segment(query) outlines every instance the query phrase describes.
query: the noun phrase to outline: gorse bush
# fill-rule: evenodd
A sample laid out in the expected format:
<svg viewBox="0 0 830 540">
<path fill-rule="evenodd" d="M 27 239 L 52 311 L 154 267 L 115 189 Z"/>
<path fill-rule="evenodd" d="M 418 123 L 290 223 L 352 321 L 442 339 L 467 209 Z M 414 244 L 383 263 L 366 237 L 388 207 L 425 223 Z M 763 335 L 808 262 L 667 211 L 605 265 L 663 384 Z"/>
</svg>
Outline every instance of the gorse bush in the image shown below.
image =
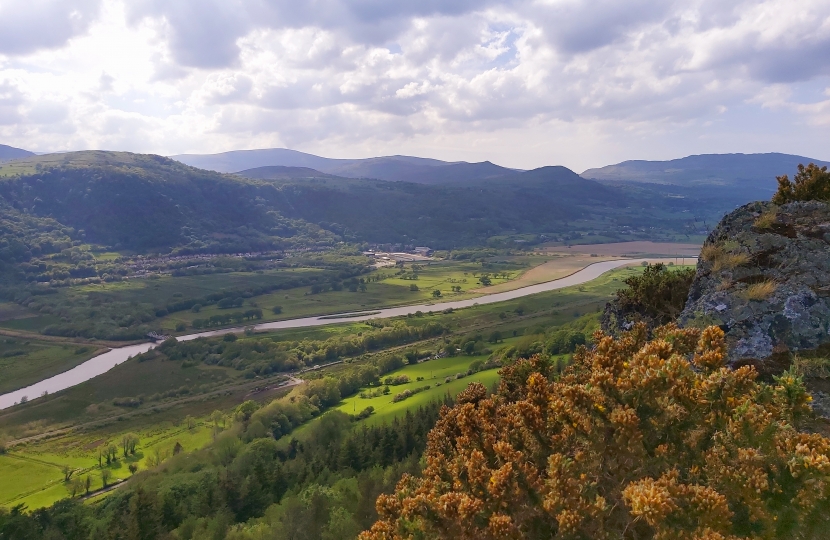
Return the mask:
<svg viewBox="0 0 830 540">
<path fill-rule="evenodd" d="M 796 201 L 806 201 L 811 200 L 830 201 L 830 173 L 825 166 L 820 168 L 812 163 L 807 166 L 799 165 L 797 173 L 791 182 L 787 174 L 777 177 L 778 189 L 771 201 L 776 204 L 783 204 Z"/>
<path fill-rule="evenodd" d="M 682 330 L 672 325 L 656 329 L 650 342 L 643 323 L 617 339 L 597 332 L 595 349 L 577 352 L 572 366 L 558 379 L 553 376 L 550 363 L 538 356 L 504 368 L 498 393 L 488 397 L 484 386 L 472 384 L 458 397 L 456 407 L 444 409 L 428 440 L 422 477 L 403 476 L 394 495 L 380 495 L 377 506 L 380 518 L 361 540 L 417 538 L 489 539 L 522 538 L 591 539 L 720 539 L 825 538 L 830 522 L 830 439 L 802 431 L 811 417 L 809 398 L 799 377 L 787 372 L 770 384 L 757 381 L 754 368 L 726 369 L 723 331 L 716 327 Z"/>
</svg>

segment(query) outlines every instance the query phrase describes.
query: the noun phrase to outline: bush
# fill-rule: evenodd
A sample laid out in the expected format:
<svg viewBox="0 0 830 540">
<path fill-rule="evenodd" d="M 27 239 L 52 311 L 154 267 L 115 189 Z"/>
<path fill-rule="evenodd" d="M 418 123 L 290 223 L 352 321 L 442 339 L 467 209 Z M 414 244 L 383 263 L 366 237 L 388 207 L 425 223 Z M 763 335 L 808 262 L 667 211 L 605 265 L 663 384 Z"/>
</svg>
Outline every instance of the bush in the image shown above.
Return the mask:
<svg viewBox="0 0 830 540">
<path fill-rule="evenodd" d="M 810 398 L 801 380 L 790 370 L 770 383 L 759 382 L 754 367 L 726 368 L 724 334 L 717 326 L 701 330 L 667 326 L 656 329 L 650 342 L 644 323 L 617 340 L 603 334 L 593 350 L 582 349 L 560 378 L 547 360 L 538 356 L 504 368 L 498 392 L 490 397 L 482 384 L 471 384 L 442 415 L 430 434 L 421 476 L 404 475 L 393 494 L 378 497 L 379 521 L 360 539 L 403 538 L 560 538 L 723 539 L 824 538 L 830 524 L 830 440 L 811 430 Z"/>
<path fill-rule="evenodd" d="M 655 326 L 668 323 L 676 319 L 684 308 L 695 273 L 694 269 L 670 270 L 664 265 L 660 263 L 653 265 L 648 265 L 641 275 L 631 277 L 625 280 L 629 288 L 617 291 L 617 303 L 622 313 L 635 313 L 646 316 L 655 322 Z"/>
<path fill-rule="evenodd" d="M 812 163 L 805 167 L 799 163 L 797 173 L 791 182 L 787 175 L 777 177 L 778 189 L 771 201 L 776 204 L 784 204 L 789 202 L 815 200 L 830 202 L 830 173 L 825 166 L 820 168 Z"/>
<path fill-rule="evenodd" d="M 355 418 L 358 420 L 362 420 L 367 418 L 373 414 L 374 412 L 374 407 L 372 406 L 368 406 L 359 413 Z"/>
</svg>

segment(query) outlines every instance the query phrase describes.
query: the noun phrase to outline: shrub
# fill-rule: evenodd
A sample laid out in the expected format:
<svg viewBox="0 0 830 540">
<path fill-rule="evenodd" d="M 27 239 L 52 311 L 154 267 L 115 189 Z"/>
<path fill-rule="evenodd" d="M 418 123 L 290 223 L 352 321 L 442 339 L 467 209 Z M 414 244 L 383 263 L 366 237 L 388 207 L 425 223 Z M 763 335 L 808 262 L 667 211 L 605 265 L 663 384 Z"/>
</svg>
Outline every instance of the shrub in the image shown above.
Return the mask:
<svg viewBox="0 0 830 540">
<path fill-rule="evenodd" d="M 617 291 L 617 303 L 622 313 L 636 313 L 653 319 L 657 325 L 664 324 L 674 320 L 684 308 L 695 272 L 693 269 L 670 270 L 664 265 L 659 263 L 647 266 L 641 275 L 630 277 L 624 281 L 629 288 Z"/>
<path fill-rule="evenodd" d="M 776 204 L 783 204 L 795 201 L 806 201 L 811 200 L 830 201 L 830 173 L 825 166 L 820 168 L 812 163 L 805 167 L 799 163 L 797 173 L 791 182 L 787 175 L 777 177 L 778 189 L 771 201 Z"/>
<path fill-rule="evenodd" d="M 445 409 L 429 436 L 421 477 L 404 476 L 392 495 L 381 495 L 377 502 L 379 520 L 360 539 L 427 538 L 555 538 L 724 539 L 823 538 L 830 524 L 830 439 L 810 431 L 810 399 L 801 380 L 790 370 L 769 384 L 758 381 L 754 368 L 726 369 L 724 334 L 719 328 L 685 329 L 669 326 L 656 329 L 650 342 L 643 324 L 616 340 L 598 332 L 594 350 L 581 350 L 559 378 L 550 363 L 538 356 L 504 368 L 498 392 L 490 397 L 482 384 L 471 384 L 458 398 L 455 407 Z"/>
</svg>

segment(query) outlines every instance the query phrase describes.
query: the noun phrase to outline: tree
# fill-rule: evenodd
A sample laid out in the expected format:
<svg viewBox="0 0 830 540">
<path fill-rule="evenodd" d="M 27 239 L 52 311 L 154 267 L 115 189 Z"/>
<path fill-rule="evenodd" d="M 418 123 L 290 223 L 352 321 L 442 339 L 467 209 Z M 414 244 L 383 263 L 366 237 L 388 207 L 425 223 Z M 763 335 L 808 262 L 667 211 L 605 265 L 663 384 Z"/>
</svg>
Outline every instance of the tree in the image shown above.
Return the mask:
<svg viewBox="0 0 830 540">
<path fill-rule="evenodd" d="M 196 422 L 195 418 L 189 415 L 185 417 L 185 424 L 189 430 L 191 430 L 195 428 Z"/>
<path fill-rule="evenodd" d="M 823 538 L 830 525 L 830 440 L 812 430 L 809 398 L 802 381 L 790 370 L 769 383 L 759 382 L 754 367 L 726 368 L 724 333 L 717 326 L 702 330 L 667 326 L 656 329 L 651 341 L 644 323 L 617 339 L 597 332 L 593 350 L 581 349 L 560 377 L 546 358 L 536 356 L 503 368 L 498 392 L 490 397 L 482 384 L 470 384 L 452 409 L 445 409 L 430 435 L 420 479 L 405 474 L 392 495 L 381 495 L 377 502 L 379 519 L 361 540 L 413 538 L 503 539 L 534 538 L 728 539 Z"/>
<path fill-rule="evenodd" d="M 483 275 L 479 277 L 479 282 L 480 282 L 482 286 L 490 286 L 492 283 L 492 281 L 488 274 L 483 274 Z"/>
<path fill-rule="evenodd" d="M 273 314 L 281 314 L 283 310 L 282 306 L 274 306 L 272 309 Z"/>
<path fill-rule="evenodd" d="M 409 289 L 412 292 L 418 292 L 419 290 L 419 289 L 418 285 L 414 284 L 410 284 Z"/>
<path fill-rule="evenodd" d="M 136 447 L 139 442 L 139 437 L 133 433 L 129 433 L 122 436 L 121 443 L 121 447 L 125 458 L 132 454 L 134 455 L 136 451 Z"/>
<path fill-rule="evenodd" d="M 70 495 L 70 498 L 74 498 L 78 494 L 82 492 L 84 488 L 84 482 L 78 475 L 70 480 L 67 481 L 66 488 Z"/>
<path fill-rule="evenodd" d="M 83 483 L 85 492 L 88 496 L 91 486 L 91 477 L 87 474 L 84 478 Z"/>
<path fill-rule="evenodd" d="M 113 463 L 117 459 L 118 447 L 114 444 L 110 443 L 107 447 L 106 462 L 108 465 Z"/>
<path fill-rule="evenodd" d="M 112 475 L 112 473 L 110 469 L 102 469 L 100 474 L 102 482 L 103 488 L 106 488 Z"/>
<path fill-rule="evenodd" d="M 439 290 L 435 290 L 432 292 L 432 296 L 436 298 L 441 297 L 441 291 Z"/>
<path fill-rule="evenodd" d="M 235 409 L 234 414 L 235 418 L 241 421 L 245 424 L 249 421 L 251 416 L 254 412 L 260 408 L 260 405 L 255 401 L 251 400 L 247 400 L 241 404 Z"/>
<path fill-rule="evenodd" d="M 129 499 L 129 508 L 127 528 L 127 538 L 138 540 L 153 540 L 162 537 L 162 531 L 159 512 L 153 495 L 142 487 L 138 487 Z"/>
<path fill-rule="evenodd" d="M 70 478 L 71 478 L 75 471 L 76 470 L 68 465 L 64 465 L 60 467 L 64 476 L 64 482 L 69 482 Z"/>
<path fill-rule="evenodd" d="M 138 465 L 135 463 L 131 463 L 130 465 L 129 463 L 128 469 L 131 474 L 132 475 L 136 473 L 138 469 Z"/>
<path fill-rule="evenodd" d="M 102 444 L 97 447 L 97 459 L 99 467 L 103 467 L 103 462 L 105 458 L 107 455 L 107 451 L 106 446 Z"/>
</svg>

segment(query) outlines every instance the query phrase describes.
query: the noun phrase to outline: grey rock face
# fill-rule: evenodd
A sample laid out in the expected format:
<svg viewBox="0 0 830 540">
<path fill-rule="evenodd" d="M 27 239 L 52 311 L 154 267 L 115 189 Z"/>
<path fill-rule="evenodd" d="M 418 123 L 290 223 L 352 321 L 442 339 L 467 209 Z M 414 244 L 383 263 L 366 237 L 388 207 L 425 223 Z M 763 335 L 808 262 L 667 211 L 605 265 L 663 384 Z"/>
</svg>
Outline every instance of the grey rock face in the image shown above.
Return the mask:
<svg viewBox="0 0 830 540">
<path fill-rule="evenodd" d="M 770 203 L 750 203 L 726 216 L 706 240 L 686 305 L 679 319 L 680 326 L 695 326 L 720 325 L 726 332 L 730 365 L 734 367 L 749 364 L 754 365 L 763 374 L 774 374 L 786 369 L 791 352 L 816 349 L 830 341 L 830 205 L 816 201 L 789 203 L 778 208 Z"/>
</svg>

